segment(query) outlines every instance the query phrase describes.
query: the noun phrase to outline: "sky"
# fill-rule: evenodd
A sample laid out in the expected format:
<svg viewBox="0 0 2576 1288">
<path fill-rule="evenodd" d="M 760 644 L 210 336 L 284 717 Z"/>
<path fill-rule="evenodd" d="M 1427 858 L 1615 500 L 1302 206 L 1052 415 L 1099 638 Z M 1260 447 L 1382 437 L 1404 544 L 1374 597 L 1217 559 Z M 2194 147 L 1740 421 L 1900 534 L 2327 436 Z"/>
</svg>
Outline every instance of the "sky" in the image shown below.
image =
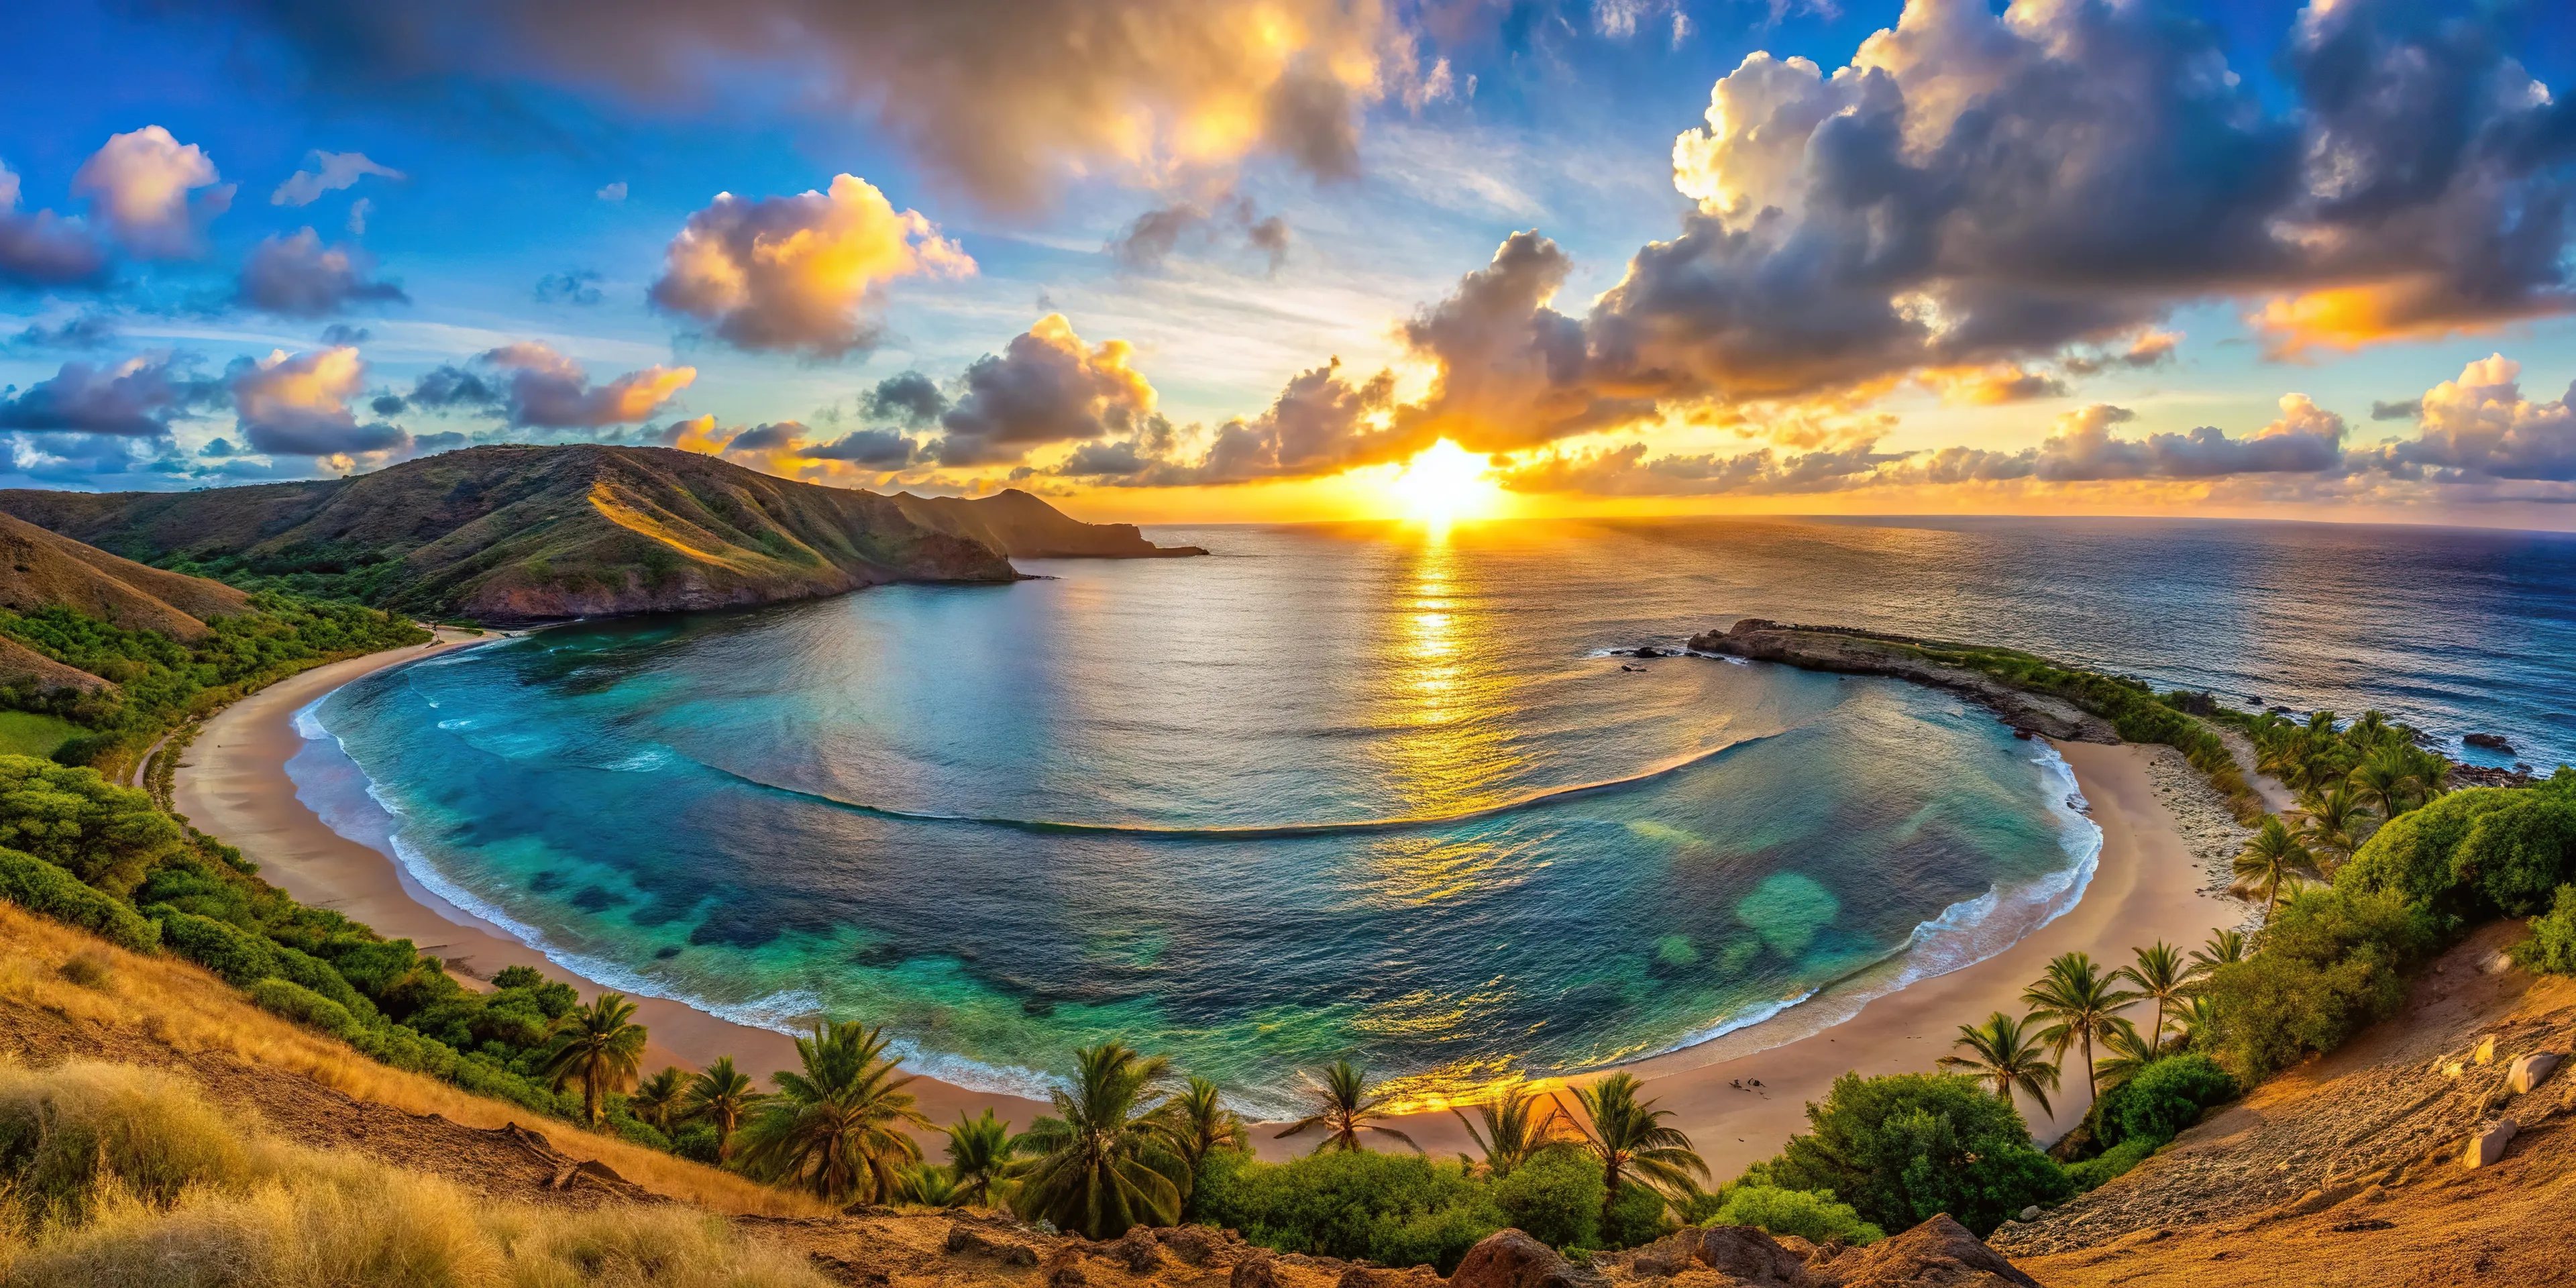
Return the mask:
<svg viewBox="0 0 2576 1288">
<path fill-rule="evenodd" d="M 2576 12 L 2552 3 L 1735 2 L 1400 0 L 659 0 L 73 3 L 0 10 L 0 486 L 134 491 L 338 476 L 474 444 L 584 441 L 677 447 L 828 485 L 971 495 L 1019 486 L 1087 519 L 1149 522 L 1741 512 L 2162 514 L 2576 528 Z"/>
</svg>

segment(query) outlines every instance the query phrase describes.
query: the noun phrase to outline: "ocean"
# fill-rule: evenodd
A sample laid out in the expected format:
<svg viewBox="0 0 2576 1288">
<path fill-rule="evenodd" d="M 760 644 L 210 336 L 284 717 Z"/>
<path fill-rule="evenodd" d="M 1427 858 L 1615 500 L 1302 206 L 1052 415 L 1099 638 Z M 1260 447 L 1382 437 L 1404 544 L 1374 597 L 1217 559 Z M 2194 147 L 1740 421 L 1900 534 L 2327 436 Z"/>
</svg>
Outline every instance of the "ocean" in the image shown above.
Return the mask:
<svg viewBox="0 0 2576 1288">
<path fill-rule="evenodd" d="M 1292 1106 L 1297 1072 L 1348 1055 L 1419 1102 L 1458 1098 L 1499 1080 L 1599 1068 L 1763 1023 L 1787 1040 L 1826 1012 L 1797 1005 L 1820 991 L 1946 970 L 1995 953 L 2079 898 L 2100 842 L 2062 761 L 1952 697 L 1896 683 L 1694 657 L 1626 658 L 1749 615 L 2012 645 L 2249 704 L 2384 710 L 2449 742 L 2474 729 L 2506 735 L 2523 761 L 2555 764 L 2576 743 L 2576 541 L 2564 536 L 2414 529 L 2094 520 L 1716 520 L 1167 528 L 1150 535 L 1214 552 L 1186 561 L 1021 561 L 1039 579 L 1006 586 L 904 586 L 761 610 L 579 623 L 366 676 L 301 714 L 308 745 L 289 765 L 302 798 L 342 833 L 391 847 L 422 882 L 592 978 L 782 1030 L 822 1013 L 885 1024 L 918 1068 L 966 1086 L 1040 1093 L 1080 1046 L 1116 1037 L 1216 1080 L 1253 1113 Z"/>
</svg>

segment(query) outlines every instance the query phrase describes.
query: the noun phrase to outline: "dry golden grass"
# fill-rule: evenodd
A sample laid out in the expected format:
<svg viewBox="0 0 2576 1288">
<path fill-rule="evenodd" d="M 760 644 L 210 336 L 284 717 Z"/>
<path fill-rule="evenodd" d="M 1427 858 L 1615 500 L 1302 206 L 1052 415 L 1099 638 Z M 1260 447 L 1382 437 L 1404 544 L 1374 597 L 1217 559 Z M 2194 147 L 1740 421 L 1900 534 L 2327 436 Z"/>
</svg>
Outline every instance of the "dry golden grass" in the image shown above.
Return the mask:
<svg viewBox="0 0 2576 1288">
<path fill-rule="evenodd" d="M 819 1288 L 824 1282 L 800 1254 L 739 1233 L 720 1217 L 676 1205 L 623 1206 L 578 1213 L 491 1202 L 441 1178 L 395 1168 L 360 1155 L 288 1145 L 226 1120 L 178 1077 L 132 1066 L 76 1061 L 41 1070 L 0 1070 L 0 1282 L 143 1288 L 233 1284 L 309 1288 L 343 1285 L 452 1285 L 458 1288 L 569 1288 L 574 1285 L 692 1288 Z"/>
<path fill-rule="evenodd" d="M 637 1186 L 717 1213 L 795 1216 L 825 1215 L 829 1210 L 814 1200 L 638 1145 L 535 1116 L 522 1108 L 472 1095 L 446 1082 L 382 1065 L 333 1039 L 259 1010 L 223 981 L 194 965 L 172 957 L 145 958 L 117 949 L 90 935 L 0 901 L 0 994 L 65 1016 L 126 1030 L 181 1052 L 220 1052 L 260 1066 L 295 1073 L 354 1098 L 487 1129 L 515 1122 L 543 1133 L 555 1149 L 571 1157 L 597 1159 Z M 84 955 L 104 965 L 107 978 L 87 987 L 63 977 L 62 965 Z"/>
</svg>

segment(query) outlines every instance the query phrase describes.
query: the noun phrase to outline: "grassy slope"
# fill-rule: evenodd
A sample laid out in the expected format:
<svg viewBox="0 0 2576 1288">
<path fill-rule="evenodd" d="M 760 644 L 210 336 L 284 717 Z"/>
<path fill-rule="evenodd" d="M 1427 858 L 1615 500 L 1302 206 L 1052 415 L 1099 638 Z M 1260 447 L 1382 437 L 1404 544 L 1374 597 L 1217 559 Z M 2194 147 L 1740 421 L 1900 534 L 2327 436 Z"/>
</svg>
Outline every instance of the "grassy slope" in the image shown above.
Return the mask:
<svg viewBox="0 0 2576 1288">
<path fill-rule="evenodd" d="M 462 614 L 499 620 L 788 599 L 894 580 L 1002 580 L 1012 575 L 1004 559 L 980 543 L 917 525 L 888 497 L 779 479 L 709 457 L 679 451 L 578 445 L 547 448 L 490 447 L 440 454 L 349 480 L 157 494 L 82 495 L 23 491 L 0 494 L 0 510 L 127 556 L 247 583 L 339 596 L 413 613 Z"/>
<path fill-rule="evenodd" d="M 22 755 L 47 758 L 65 742 L 90 731 L 78 725 L 52 716 L 26 711 L 0 710 L 0 755 Z"/>
</svg>

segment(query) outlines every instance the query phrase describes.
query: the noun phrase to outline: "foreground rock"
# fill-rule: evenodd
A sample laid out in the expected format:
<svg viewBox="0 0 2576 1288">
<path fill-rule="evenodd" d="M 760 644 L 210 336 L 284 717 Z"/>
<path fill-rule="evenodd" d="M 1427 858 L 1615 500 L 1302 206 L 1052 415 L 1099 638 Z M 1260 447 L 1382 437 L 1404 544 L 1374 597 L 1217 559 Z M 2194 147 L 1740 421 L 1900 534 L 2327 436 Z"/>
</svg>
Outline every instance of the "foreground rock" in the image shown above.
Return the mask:
<svg viewBox="0 0 2576 1288">
<path fill-rule="evenodd" d="M 1803 627 L 1746 617 L 1722 633 L 1713 631 L 1690 639 L 1690 649 L 1837 673 L 1888 676 L 1955 692 L 1996 712 L 2002 721 L 2022 733 L 2067 741 L 2114 744 L 2121 741 L 2109 722 L 2057 697 L 2027 692 L 1985 674 L 1932 660 L 1914 641 L 1835 627 Z"/>
</svg>

